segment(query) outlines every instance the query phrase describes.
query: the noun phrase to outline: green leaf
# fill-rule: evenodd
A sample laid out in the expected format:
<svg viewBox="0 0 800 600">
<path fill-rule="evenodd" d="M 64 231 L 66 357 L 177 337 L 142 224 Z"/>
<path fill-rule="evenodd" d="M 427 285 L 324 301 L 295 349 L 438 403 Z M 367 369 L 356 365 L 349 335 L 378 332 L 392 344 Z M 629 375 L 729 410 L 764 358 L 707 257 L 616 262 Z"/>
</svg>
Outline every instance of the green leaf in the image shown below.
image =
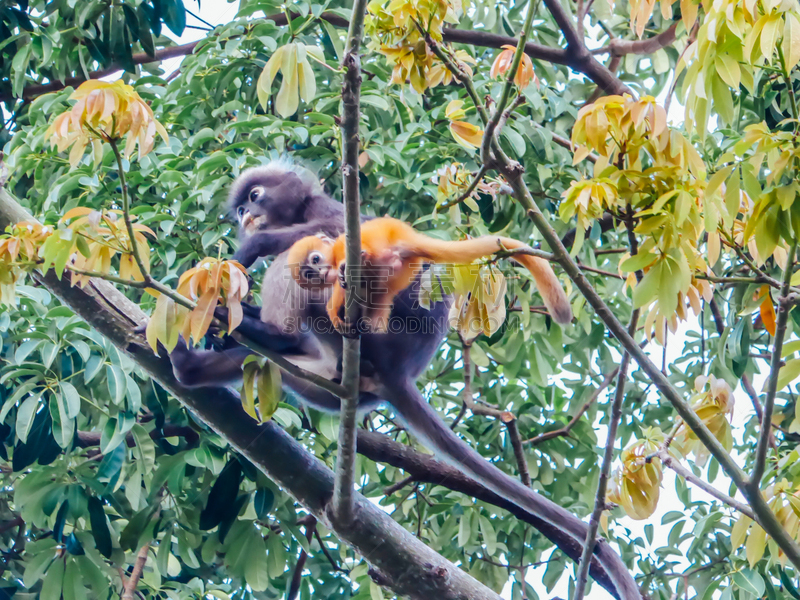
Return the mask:
<svg viewBox="0 0 800 600">
<path fill-rule="evenodd" d="M 39 406 L 39 401 L 43 390 L 40 391 L 26 399 L 20 406 L 17 413 L 16 424 L 16 432 L 19 439 L 24 443 L 26 442 L 33 422 L 34 417 Z"/>
<path fill-rule="evenodd" d="M 490 521 L 482 515 L 479 515 L 479 524 L 484 543 L 486 547 L 487 553 L 491 556 L 495 554 L 497 547 L 497 538 L 496 533 Z"/>
<path fill-rule="evenodd" d="M 269 514 L 274 506 L 275 498 L 273 491 L 269 488 L 259 488 L 255 494 L 253 503 L 255 512 L 260 520 L 267 520 Z"/>
<path fill-rule="evenodd" d="M 787 361 L 786 361 L 784 366 L 780 368 L 777 382 L 778 390 L 780 390 L 784 388 L 796 379 L 800 374 L 800 359 L 792 359 Z"/>
<path fill-rule="evenodd" d="M 287 559 L 287 555 L 286 550 L 282 542 L 280 535 L 272 533 L 267 540 L 268 562 L 268 573 L 269 577 L 275 579 L 281 576 L 285 570 Z"/>
<path fill-rule="evenodd" d="M 88 508 L 92 533 L 95 540 L 95 547 L 105 558 L 110 558 L 112 551 L 112 542 L 108 525 L 107 518 L 104 511 L 102 501 L 96 497 L 90 497 L 88 501 Z"/>
<path fill-rule="evenodd" d="M 750 569 L 744 569 L 733 574 L 733 583 L 740 589 L 754 595 L 757 598 L 761 598 L 765 592 L 765 587 L 763 579 L 760 574 Z"/>
<path fill-rule="evenodd" d="M 262 422 L 269 421 L 277 409 L 281 398 L 281 374 L 279 368 L 269 360 L 261 369 L 258 374 L 257 385 L 257 390 L 259 405 L 259 414 Z"/>
<path fill-rule="evenodd" d="M 124 373 L 120 367 L 116 365 L 106 365 L 107 384 L 109 393 L 114 404 L 122 407 L 124 400 L 127 389 L 127 380 Z"/>
<path fill-rule="evenodd" d="M 133 516 L 120 534 L 120 547 L 125 551 L 132 551 L 137 549 L 141 546 L 140 541 L 153 515 L 158 507 L 158 505 L 151 505 L 139 511 Z"/>
<path fill-rule="evenodd" d="M 201 530 L 208 530 L 220 524 L 231 512 L 234 507 L 242 479 L 242 471 L 240 462 L 234 457 L 228 461 L 212 487 L 209 493 L 206 505 L 201 512 L 198 525 Z"/>
<path fill-rule="evenodd" d="M 186 12 L 184 7 L 183 0 L 161 0 L 162 14 L 163 21 L 172 32 L 177 36 L 181 36 L 186 26 Z"/>
<path fill-rule="evenodd" d="M 60 600 L 62 591 L 62 585 L 64 577 L 65 565 L 64 559 L 56 559 L 48 570 L 43 582 L 39 597 L 40 600 Z"/>
<path fill-rule="evenodd" d="M 79 415 L 81 406 L 80 397 L 75 387 L 71 383 L 64 381 L 60 381 L 59 386 L 66 410 L 67 418 L 73 419 Z"/>
<path fill-rule="evenodd" d="M 247 544 L 247 562 L 245 566 L 245 578 L 248 584 L 254 591 L 259 592 L 266 590 L 269 584 L 267 553 L 263 538 L 257 529 L 253 528 L 251 531 L 250 538 Z"/>
</svg>

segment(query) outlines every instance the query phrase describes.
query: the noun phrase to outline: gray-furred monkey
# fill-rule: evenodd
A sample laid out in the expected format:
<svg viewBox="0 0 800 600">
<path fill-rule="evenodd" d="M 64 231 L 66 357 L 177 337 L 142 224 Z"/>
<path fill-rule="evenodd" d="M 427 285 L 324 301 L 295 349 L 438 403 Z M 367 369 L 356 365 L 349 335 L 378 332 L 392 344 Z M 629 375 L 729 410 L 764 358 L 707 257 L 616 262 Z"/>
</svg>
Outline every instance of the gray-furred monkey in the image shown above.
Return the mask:
<svg viewBox="0 0 800 600">
<path fill-rule="evenodd" d="M 313 174 L 286 161 L 246 170 L 234 183 L 229 194 L 230 207 L 238 218 L 242 243 L 234 258 L 249 268 L 259 257 L 277 256 L 264 275 L 260 320 L 246 314 L 239 331 L 311 372 L 333 379 L 339 375 L 341 336 L 328 324 L 325 306 L 328 298 L 315 298 L 297 285 L 286 267 L 286 251 L 299 238 L 320 233 L 336 238 L 344 229 L 344 206 L 325 195 Z M 429 312 L 415 304 L 414 285 L 396 298 L 387 334 L 363 334 L 361 355 L 370 361 L 362 373 L 362 381 L 367 378 L 370 392 L 362 393 L 358 407 L 363 414 L 387 402 L 408 427 L 429 449 L 490 489 L 542 519 L 542 531 L 560 532 L 559 543 L 567 534 L 579 552 L 587 533 L 587 525 L 568 511 L 530 489 L 491 465 L 452 431 L 419 393 L 415 381 L 428 365 L 447 332 L 447 302 L 435 303 Z M 241 377 L 241 364 L 248 351 L 241 347 L 220 351 L 193 351 L 180 344 L 171 356 L 176 377 L 186 386 L 228 385 Z M 641 596 L 621 559 L 604 542 L 598 543 L 594 553 L 615 586 L 619 598 L 640 600 Z M 338 412 L 339 399 L 311 384 L 283 373 L 283 383 L 312 408 Z M 328 327 L 293 327 L 310 317 Z"/>
</svg>

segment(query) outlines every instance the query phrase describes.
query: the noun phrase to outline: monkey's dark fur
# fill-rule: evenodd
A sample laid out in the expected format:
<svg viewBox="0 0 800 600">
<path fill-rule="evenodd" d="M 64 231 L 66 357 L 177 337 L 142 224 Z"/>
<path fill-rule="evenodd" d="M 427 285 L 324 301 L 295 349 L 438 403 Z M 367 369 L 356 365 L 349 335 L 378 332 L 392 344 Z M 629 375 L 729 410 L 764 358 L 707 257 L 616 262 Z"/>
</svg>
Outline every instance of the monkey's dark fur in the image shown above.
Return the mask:
<svg viewBox="0 0 800 600">
<path fill-rule="evenodd" d="M 234 258 L 249 268 L 259 257 L 277 256 L 266 272 L 262 286 L 261 321 L 246 316 L 239 331 L 312 372 L 333 379 L 337 376 L 341 353 L 341 337 L 331 328 L 324 309 L 327 298 L 315 298 L 297 285 L 286 267 L 285 252 L 297 239 L 322 232 L 334 238 L 344 231 L 343 206 L 326 195 L 310 173 L 293 165 L 281 162 L 245 171 L 230 188 L 230 207 L 239 220 L 242 243 Z M 414 285 L 396 298 L 388 333 L 362 335 L 362 356 L 371 361 L 367 383 L 358 405 L 363 414 L 387 402 L 415 435 L 441 458 L 572 538 L 579 548 L 584 542 L 588 526 L 568 511 L 521 484 L 491 464 L 453 433 L 419 393 L 415 382 L 427 366 L 447 333 L 447 302 L 435 303 L 429 311 L 417 306 Z M 241 364 L 248 352 L 240 347 L 221 352 L 189 350 L 181 343 L 171 355 L 176 376 L 185 386 L 228 385 L 241 377 Z M 594 554 L 614 584 L 618 597 L 629 600 L 642 598 L 620 557 L 600 539 Z M 339 399 L 311 384 L 283 373 L 283 383 L 312 407 L 328 411 L 339 411 Z M 327 323 L 327 329 L 291 326 L 312 319 L 318 324 Z"/>
</svg>

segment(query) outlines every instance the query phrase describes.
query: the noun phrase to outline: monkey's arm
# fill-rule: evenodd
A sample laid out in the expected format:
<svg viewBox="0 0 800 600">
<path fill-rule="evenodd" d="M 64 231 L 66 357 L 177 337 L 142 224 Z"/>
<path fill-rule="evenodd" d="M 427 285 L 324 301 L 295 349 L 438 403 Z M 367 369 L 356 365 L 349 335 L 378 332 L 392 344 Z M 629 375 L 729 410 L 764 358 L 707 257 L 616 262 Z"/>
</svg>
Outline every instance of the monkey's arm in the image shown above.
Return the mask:
<svg viewBox="0 0 800 600">
<path fill-rule="evenodd" d="M 316 220 L 311 222 L 294 225 L 287 227 L 256 232 L 244 239 L 232 258 L 242 264 L 245 268 L 249 268 L 259 258 L 270 256 L 276 256 L 286 251 L 296 242 L 304 237 L 322 232 L 334 236 L 340 229 L 340 223 Z"/>
<path fill-rule="evenodd" d="M 170 355 L 175 376 L 186 387 L 224 386 L 234 384 L 242 377 L 242 364 L 251 351 L 227 336 L 223 350 L 196 350 L 187 346 L 182 338 Z M 267 349 L 288 356 L 313 356 L 319 353 L 313 339 L 307 334 L 299 332 L 285 332 L 272 323 L 264 323 L 258 318 L 254 318 L 249 314 L 257 307 L 249 307 L 236 331 Z M 228 318 L 227 309 L 221 307 L 216 309 L 215 316 L 225 324 Z"/>
</svg>

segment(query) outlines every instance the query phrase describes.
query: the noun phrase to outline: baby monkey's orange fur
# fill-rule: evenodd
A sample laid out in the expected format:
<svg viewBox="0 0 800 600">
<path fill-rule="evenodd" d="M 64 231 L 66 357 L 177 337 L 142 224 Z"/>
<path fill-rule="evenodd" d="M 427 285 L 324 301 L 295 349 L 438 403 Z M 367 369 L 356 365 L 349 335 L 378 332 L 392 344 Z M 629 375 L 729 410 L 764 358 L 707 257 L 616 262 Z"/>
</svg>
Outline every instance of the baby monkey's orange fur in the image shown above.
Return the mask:
<svg viewBox="0 0 800 600">
<path fill-rule="evenodd" d="M 528 245 L 513 239 L 493 236 L 457 241 L 445 241 L 425 236 L 403 221 L 385 217 L 364 222 L 361 226 L 361 242 L 364 261 L 376 269 L 363 275 L 360 283 L 367 284 L 369 314 L 377 332 L 385 330 L 395 296 L 411 284 L 426 262 L 440 263 L 467 264 L 502 250 L 525 249 Z M 345 259 L 345 237 L 341 236 L 335 240 L 317 236 L 309 236 L 298 241 L 290 249 L 287 261 L 298 284 L 306 288 L 334 286 L 327 308 L 328 314 L 335 327 L 341 328 L 340 310 L 344 306 L 345 292 L 339 282 L 339 268 Z M 538 257 L 520 254 L 511 257 L 529 270 L 552 317 L 559 323 L 569 323 L 572 318 L 571 307 L 563 289 L 547 261 Z M 370 284 L 369 277 L 381 277 L 376 286 Z"/>
</svg>

